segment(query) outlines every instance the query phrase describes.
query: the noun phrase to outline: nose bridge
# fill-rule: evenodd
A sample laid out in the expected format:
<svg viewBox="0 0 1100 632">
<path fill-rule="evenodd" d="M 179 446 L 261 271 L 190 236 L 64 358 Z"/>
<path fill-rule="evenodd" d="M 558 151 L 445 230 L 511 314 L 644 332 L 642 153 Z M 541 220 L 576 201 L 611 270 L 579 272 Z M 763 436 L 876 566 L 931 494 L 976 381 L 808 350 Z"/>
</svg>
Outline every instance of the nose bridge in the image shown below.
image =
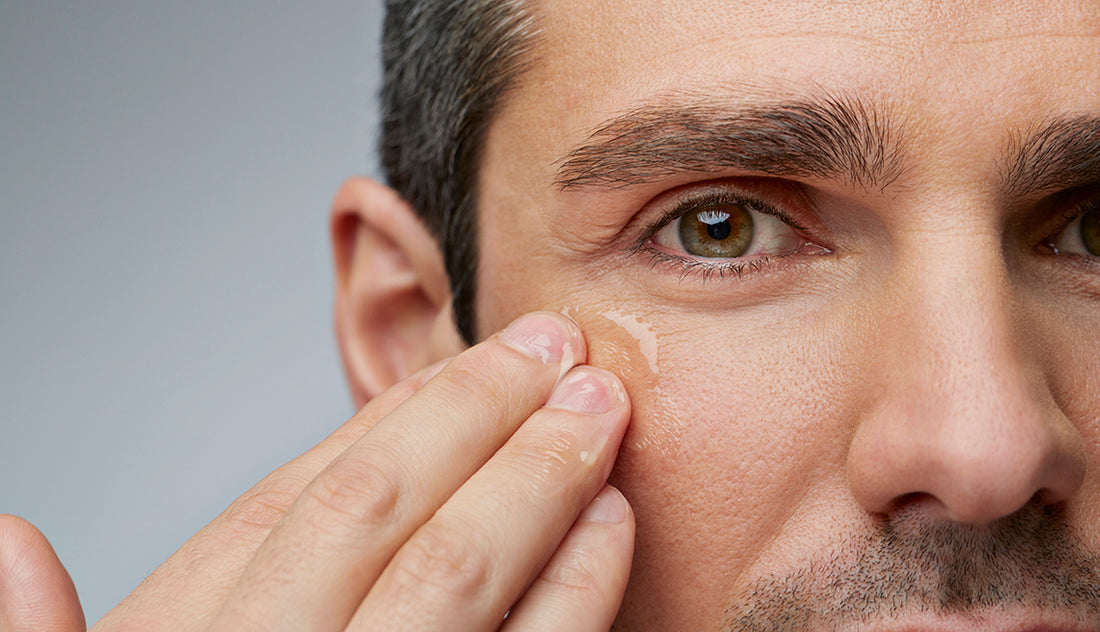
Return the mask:
<svg viewBox="0 0 1100 632">
<path fill-rule="evenodd" d="M 946 244 L 930 250 L 929 239 L 923 240 L 920 253 L 898 254 L 899 266 L 879 299 L 887 306 L 879 353 L 880 366 L 878 396 L 861 420 L 849 452 L 849 478 L 856 496 L 870 510 L 883 512 L 908 499 L 933 497 L 950 520 L 982 524 L 1013 512 L 1038 495 L 1050 503 L 1070 496 L 1083 479 L 1083 457 L 1074 432 L 1048 392 L 1043 374 L 1020 336 L 1023 315 L 1001 254 L 1000 244 L 993 235 L 969 235 L 967 244 Z"/>
<path fill-rule="evenodd" d="M 892 328 L 894 338 L 889 344 L 900 362 L 898 369 L 915 379 L 894 383 L 921 395 L 927 406 L 944 409 L 933 413 L 925 422 L 944 423 L 965 415 L 976 421 L 989 415 L 978 415 L 1012 403 L 1003 399 L 1017 393 L 1021 376 L 1025 368 L 1014 336 L 1016 312 L 1010 284 L 1001 258 L 984 247 L 977 247 L 964 257 L 941 256 L 922 264 L 918 258 L 908 258 L 913 264 L 897 273 L 902 277 L 885 299 L 897 308 L 893 316 L 900 327 Z"/>
</svg>

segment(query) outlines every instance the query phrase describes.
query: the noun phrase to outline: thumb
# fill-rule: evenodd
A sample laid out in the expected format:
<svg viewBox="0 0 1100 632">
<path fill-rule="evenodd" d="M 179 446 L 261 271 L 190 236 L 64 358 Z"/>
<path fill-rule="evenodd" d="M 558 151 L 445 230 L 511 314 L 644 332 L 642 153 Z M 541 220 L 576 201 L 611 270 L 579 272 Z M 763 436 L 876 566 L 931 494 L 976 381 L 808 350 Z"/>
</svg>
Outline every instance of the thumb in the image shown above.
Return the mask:
<svg viewBox="0 0 1100 632">
<path fill-rule="evenodd" d="M 29 522 L 12 515 L 0 515 L 0 632 L 84 632 L 86 628 L 84 617 L 73 582 L 46 538 Z"/>
</svg>

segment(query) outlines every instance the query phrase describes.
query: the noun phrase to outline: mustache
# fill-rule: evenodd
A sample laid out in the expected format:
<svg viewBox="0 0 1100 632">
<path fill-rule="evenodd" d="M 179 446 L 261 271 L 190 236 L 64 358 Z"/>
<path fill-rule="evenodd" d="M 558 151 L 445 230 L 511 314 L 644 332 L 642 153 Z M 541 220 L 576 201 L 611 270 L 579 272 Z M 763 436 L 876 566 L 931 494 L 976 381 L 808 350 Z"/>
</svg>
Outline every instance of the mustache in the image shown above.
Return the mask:
<svg viewBox="0 0 1100 632">
<path fill-rule="evenodd" d="M 1100 558 L 1089 552 L 1065 520 L 1063 507 L 1032 503 L 1011 515 L 984 526 L 932 520 L 914 509 L 904 510 L 875 524 L 868 534 L 853 538 L 791 573 L 760 579 L 726 611 L 729 632 L 776 632 L 792 630 L 826 630 L 844 624 L 856 624 L 906 613 L 963 614 L 979 616 L 982 611 L 1020 607 L 1071 616 L 1100 627 Z"/>
</svg>

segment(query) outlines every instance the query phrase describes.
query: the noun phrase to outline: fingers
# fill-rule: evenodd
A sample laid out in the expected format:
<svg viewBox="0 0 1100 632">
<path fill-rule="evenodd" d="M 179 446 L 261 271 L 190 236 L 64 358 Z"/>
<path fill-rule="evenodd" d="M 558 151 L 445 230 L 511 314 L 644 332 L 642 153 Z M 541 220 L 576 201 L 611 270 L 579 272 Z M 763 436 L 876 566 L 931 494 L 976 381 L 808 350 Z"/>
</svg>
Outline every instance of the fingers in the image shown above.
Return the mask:
<svg viewBox="0 0 1100 632">
<path fill-rule="evenodd" d="M 121 603 L 95 625 L 94 630 L 130 629 L 183 631 L 188 630 L 205 630 L 236 585 L 250 560 L 307 484 L 330 462 L 382 418 L 419 389 L 445 363 L 440 363 L 416 373 L 372 400 L 324 441 L 269 475 L 235 501 L 221 514 L 188 541 Z"/>
<path fill-rule="evenodd" d="M 426 629 L 471 630 L 496 629 L 506 612 L 546 564 L 582 510 L 605 483 L 629 417 L 629 405 L 618 379 L 604 370 L 586 366 L 573 369 L 556 388 L 544 408 L 534 413 L 515 435 L 402 546 L 367 597 L 351 628 L 356 630 L 391 629 Z"/>
<path fill-rule="evenodd" d="M 502 632 L 565 630 L 572 632 L 606 632 L 610 627 L 621 603 L 629 575 L 633 550 L 634 525 L 633 516 L 625 499 L 614 487 L 606 486 L 581 515 L 550 561 L 520 601 L 511 609 Z"/>
<path fill-rule="evenodd" d="M 551 313 L 522 317 L 505 332 L 451 360 L 433 380 L 430 372 L 406 381 L 375 399 L 322 443 L 270 475 L 192 539 L 95 628 L 279 630 L 283 629 L 342 630 L 353 616 L 352 629 L 499 628 L 504 613 L 515 603 L 518 621 L 543 621 L 566 597 L 553 580 L 584 566 L 585 552 L 605 533 L 606 544 L 594 559 L 606 559 L 595 573 L 604 597 L 582 601 L 591 620 L 604 621 L 613 616 L 629 566 L 632 517 L 603 528 L 594 519 L 576 519 L 606 481 L 629 417 L 629 404 L 619 381 L 608 372 L 586 366 L 567 371 L 587 358 L 583 338 L 572 321 Z"/>
<path fill-rule="evenodd" d="M 71 579 L 45 537 L 29 523 L 15 516 L 0 514 L 0 632 L 83 632 L 85 628 L 84 616 Z"/>
<path fill-rule="evenodd" d="M 449 363 L 438 376 L 378 422 L 367 435 L 351 446 L 310 483 L 259 551 L 216 624 L 237 630 L 243 621 L 261 629 L 338 629 L 348 621 L 395 551 L 504 445 L 518 428 L 546 401 L 563 371 L 585 357 L 584 339 L 571 321 L 554 314 L 535 314 L 520 319 L 499 336 L 464 352 Z"/>
</svg>

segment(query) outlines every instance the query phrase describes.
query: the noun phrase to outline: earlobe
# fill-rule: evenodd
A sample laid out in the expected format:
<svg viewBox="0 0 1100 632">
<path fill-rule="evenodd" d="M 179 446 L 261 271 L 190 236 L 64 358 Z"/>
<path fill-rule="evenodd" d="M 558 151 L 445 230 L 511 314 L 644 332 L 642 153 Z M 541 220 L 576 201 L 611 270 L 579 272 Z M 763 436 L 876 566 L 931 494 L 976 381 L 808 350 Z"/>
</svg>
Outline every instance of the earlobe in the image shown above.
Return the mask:
<svg viewBox="0 0 1100 632">
<path fill-rule="evenodd" d="M 357 406 L 424 366 L 459 352 L 463 346 L 451 318 L 451 297 L 441 252 L 436 242 L 410 206 L 393 190 L 369 178 L 353 178 L 343 184 L 332 203 L 331 226 L 336 271 L 335 322 L 343 362 Z"/>
</svg>

